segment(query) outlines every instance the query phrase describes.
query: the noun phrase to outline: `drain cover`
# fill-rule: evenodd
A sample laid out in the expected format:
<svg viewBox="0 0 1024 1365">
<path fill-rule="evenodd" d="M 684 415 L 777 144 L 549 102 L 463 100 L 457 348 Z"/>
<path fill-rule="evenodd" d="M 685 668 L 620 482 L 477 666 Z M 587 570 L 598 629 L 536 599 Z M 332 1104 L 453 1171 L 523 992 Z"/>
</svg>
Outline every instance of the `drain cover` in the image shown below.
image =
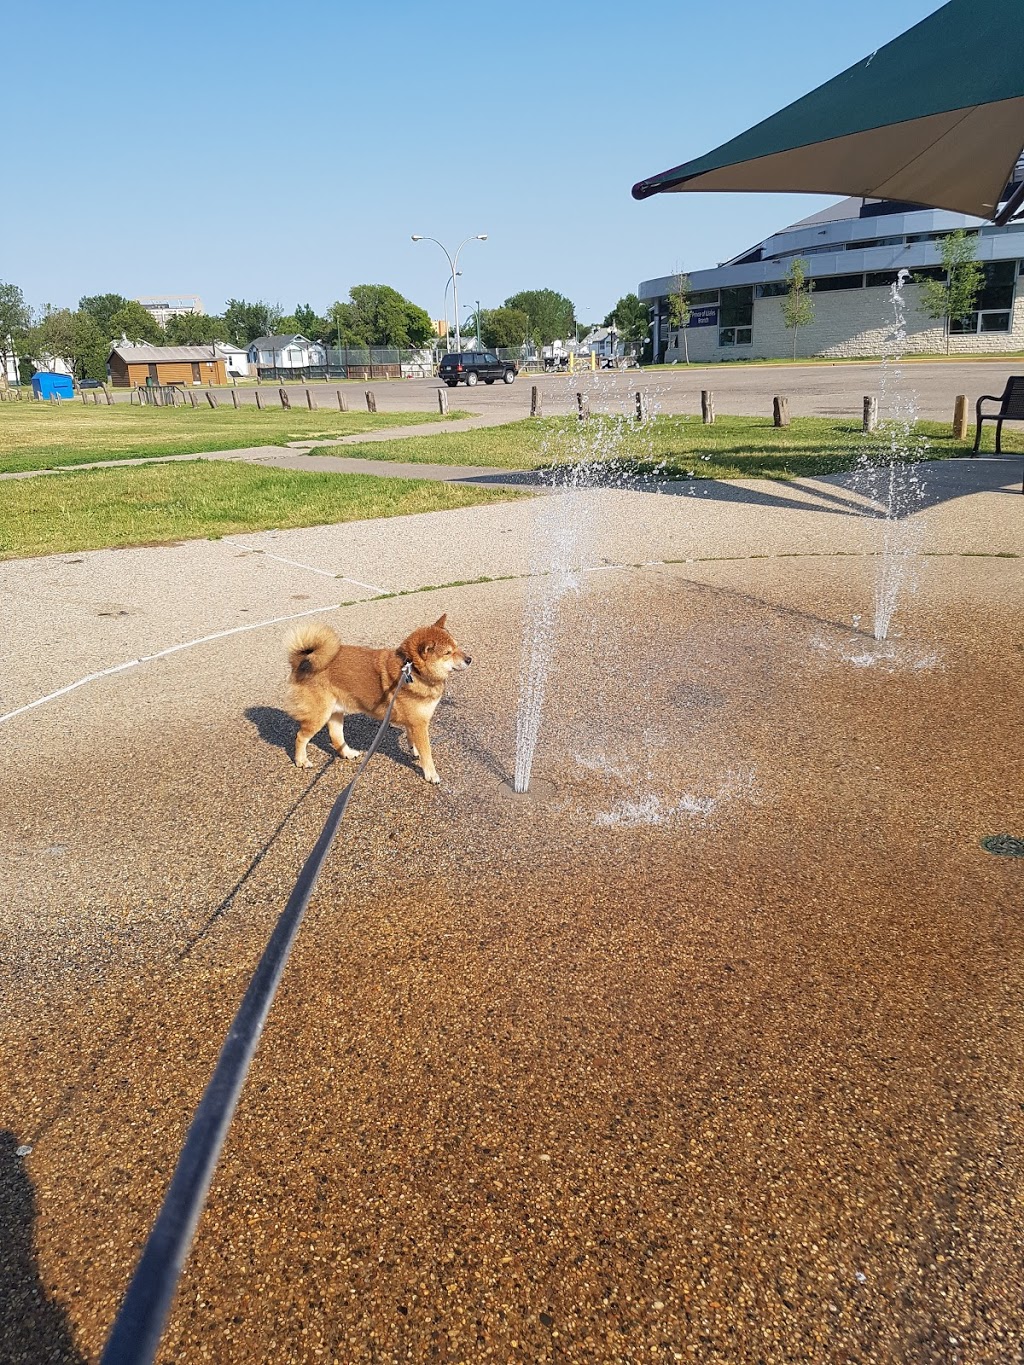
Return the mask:
<svg viewBox="0 0 1024 1365">
<path fill-rule="evenodd" d="M 1015 837 L 1007 834 L 998 834 L 983 838 L 980 842 L 983 848 L 995 855 L 1011 857 L 1024 857 L 1024 840 Z"/>
</svg>

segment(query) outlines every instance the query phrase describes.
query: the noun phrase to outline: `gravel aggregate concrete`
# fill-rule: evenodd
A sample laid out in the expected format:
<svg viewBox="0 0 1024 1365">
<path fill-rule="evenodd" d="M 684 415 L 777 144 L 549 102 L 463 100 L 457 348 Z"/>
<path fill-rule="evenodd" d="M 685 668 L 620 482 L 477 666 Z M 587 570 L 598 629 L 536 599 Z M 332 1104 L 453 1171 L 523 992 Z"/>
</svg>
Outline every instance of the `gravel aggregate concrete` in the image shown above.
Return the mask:
<svg viewBox="0 0 1024 1365">
<path fill-rule="evenodd" d="M 312 775 L 290 765 L 280 616 L 346 598 L 326 615 L 349 640 L 386 643 L 444 612 L 475 664 L 454 680 L 433 724 L 441 788 L 427 786 L 394 731 L 360 783 L 310 908 L 239 1107 L 160 1350 L 161 1362 L 831 1362 L 1013 1363 L 1024 1355 L 1021 1273 L 1024 861 L 987 853 L 982 837 L 1024 833 L 1019 712 L 1024 659 L 1019 461 L 929 465 L 913 578 L 888 643 L 867 635 L 882 526 L 848 478 L 721 486 L 679 496 L 606 489 L 427 517 L 0 565 L 9 632 L 4 711 L 111 664 L 208 635 L 217 637 L 93 681 L 0 726 L 0 833 L 9 903 L 0 934 L 0 1361 L 95 1361 L 166 1186 L 187 1126 L 251 971 L 333 799 L 351 771 L 318 740 Z M 562 601 L 535 767 L 538 795 L 510 796 L 523 628 L 565 526 L 576 526 L 585 568 Z M 322 576 L 342 572 L 408 595 L 372 600 Z M 374 727 L 354 721 L 350 742 L 367 742 Z"/>
</svg>

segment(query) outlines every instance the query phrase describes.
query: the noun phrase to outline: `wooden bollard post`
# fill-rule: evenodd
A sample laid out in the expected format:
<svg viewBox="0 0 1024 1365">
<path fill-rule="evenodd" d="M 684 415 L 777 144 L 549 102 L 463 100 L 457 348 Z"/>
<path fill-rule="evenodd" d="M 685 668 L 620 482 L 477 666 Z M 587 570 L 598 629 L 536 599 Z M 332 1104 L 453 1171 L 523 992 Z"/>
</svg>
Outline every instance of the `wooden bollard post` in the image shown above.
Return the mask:
<svg viewBox="0 0 1024 1365">
<path fill-rule="evenodd" d="M 191 404 L 194 409 L 198 407 L 198 396 L 195 391 L 191 389 L 188 391 Z"/>
<path fill-rule="evenodd" d="M 531 388 L 531 404 L 530 413 L 531 417 L 542 417 L 542 401 L 538 386 L 534 385 Z"/>
<path fill-rule="evenodd" d="M 99 390 L 94 390 L 93 395 L 93 401 L 94 405 L 98 405 L 100 401 L 100 397 Z"/>
<path fill-rule="evenodd" d="M 233 387 L 231 393 L 233 407 L 237 410 L 240 406 L 237 392 L 237 388 Z"/>
<path fill-rule="evenodd" d="M 84 406 L 88 401 L 87 393 L 84 390 L 80 390 L 80 396 Z"/>
<path fill-rule="evenodd" d="M 263 402 L 262 395 L 258 387 L 255 392 L 255 402 L 258 410 L 263 410 Z"/>
<path fill-rule="evenodd" d="M 773 414 L 774 426 L 778 428 L 789 426 L 790 420 L 788 406 L 788 398 L 781 396 L 775 396 L 773 400 Z"/>
<path fill-rule="evenodd" d="M 967 396 L 962 394 L 956 396 L 955 401 L 952 432 L 954 439 L 963 440 L 967 438 L 968 423 Z"/>
<path fill-rule="evenodd" d="M 447 416 L 449 411 L 448 394 L 446 388 L 442 387 L 437 390 L 438 396 L 439 411 L 442 416 Z"/>
<path fill-rule="evenodd" d="M 372 391 L 367 390 L 365 394 L 367 408 L 368 412 L 376 414 L 377 408 L 375 396 Z"/>
<path fill-rule="evenodd" d="M 715 417 L 714 396 L 712 391 L 703 390 L 701 393 L 701 404 L 702 420 L 705 425 L 710 425 L 715 423 Z"/>
<path fill-rule="evenodd" d="M 344 412 L 349 411 L 346 397 L 341 389 L 337 389 L 337 398 L 339 411 Z"/>
<path fill-rule="evenodd" d="M 585 421 L 590 417 L 589 402 L 589 396 L 582 392 L 577 392 L 578 418 L 581 421 Z"/>
<path fill-rule="evenodd" d="M 290 409 L 290 398 L 286 389 L 283 386 L 279 388 L 279 395 L 282 408 L 286 409 Z"/>
<path fill-rule="evenodd" d="M 311 410 L 315 410 L 316 406 L 312 391 L 308 386 L 305 390 L 308 408 Z"/>
<path fill-rule="evenodd" d="M 863 432 L 870 433 L 876 429 L 878 418 L 878 397 L 868 395 L 863 398 Z"/>
<path fill-rule="evenodd" d="M 113 396 L 104 386 L 103 391 L 108 405 L 114 405 L 114 400 Z"/>
<path fill-rule="evenodd" d="M 206 393 L 207 400 L 211 408 L 216 409 L 218 406 L 218 402 L 217 395 L 209 388 Z"/>
</svg>

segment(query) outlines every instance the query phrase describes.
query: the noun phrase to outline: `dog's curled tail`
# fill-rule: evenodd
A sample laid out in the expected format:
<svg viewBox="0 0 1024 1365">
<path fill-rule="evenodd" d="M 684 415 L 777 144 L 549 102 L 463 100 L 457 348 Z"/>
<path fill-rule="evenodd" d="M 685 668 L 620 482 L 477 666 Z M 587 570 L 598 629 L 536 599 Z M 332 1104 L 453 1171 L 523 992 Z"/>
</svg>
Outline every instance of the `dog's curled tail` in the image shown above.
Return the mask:
<svg viewBox="0 0 1024 1365">
<path fill-rule="evenodd" d="M 291 629 L 285 640 L 293 682 L 305 679 L 325 668 L 338 652 L 341 642 L 335 631 L 323 622 L 300 623 Z"/>
</svg>

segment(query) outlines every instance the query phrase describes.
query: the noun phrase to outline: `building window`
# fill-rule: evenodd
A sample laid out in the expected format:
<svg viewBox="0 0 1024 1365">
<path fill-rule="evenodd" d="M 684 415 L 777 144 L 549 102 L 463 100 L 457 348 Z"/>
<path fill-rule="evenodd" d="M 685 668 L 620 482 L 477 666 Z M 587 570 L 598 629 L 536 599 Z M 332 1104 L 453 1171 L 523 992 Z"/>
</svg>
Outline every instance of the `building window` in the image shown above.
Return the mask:
<svg viewBox="0 0 1024 1365">
<path fill-rule="evenodd" d="M 843 275 L 813 277 L 813 292 L 828 292 L 852 289 L 859 289 L 863 287 L 863 276 L 859 274 Z"/>
<path fill-rule="evenodd" d="M 757 285 L 755 288 L 755 296 L 758 298 L 768 298 L 781 296 L 787 294 L 787 285 L 781 281 L 774 281 Z"/>
<path fill-rule="evenodd" d="M 904 240 L 902 236 L 890 236 L 886 237 L 859 239 L 845 243 L 845 250 L 849 251 L 858 250 L 864 250 L 882 247 L 901 246 Z"/>
<path fill-rule="evenodd" d="M 1013 306 L 1015 271 L 1013 261 L 990 262 L 984 266 L 984 282 L 978 297 L 979 310 L 1008 309 Z"/>
<path fill-rule="evenodd" d="M 885 271 L 868 272 L 865 277 L 865 287 L 869 288 L 878 287 L 890 287 L 898 281 L 899 272 L 894 270 Z"/>
<path fill-rule="evenodd" d="M 719 347 L 730 347 L 738 345 L 750 345 L 752 341 L 752 327 L 728 327 L 720 328 L 719 337 Z"/>
<path fill-rule="evenodd" d="M 752 323 L 753 305 L 753 289 L 750 285 L 745 287 L 723 288 L 720 292 L 720 322 L 723 327 L 750 327 Z"/>
<path fill-rule="evenodd" d="M 687 296 L 690 307 L 697 307 L 715 305 L 719 304 L 719 290 L 691 291 Z M 1022 271 L 1024 271 L 1024 262 L 1022 262 Z"/>
<path fill-rule="evenodd" d="M 1016 267 L 1013 261 L 988 262 L 984 267 L 984 280 L 976 301 L 976 310 L 963 319 L 951 319 L 950 330 L 952 334 L 966 334 L 994 332 L 1007 332 L 1011 331 Z"/>
<path fill-rule="evenodd" d="M 720 292 L 719 347 L 731 347 L 737 345 L 750 345 L 752 337 L 753 301 L 753 286 L 723 288 Z"/>
<path fill-rule="evenodd" d="M 1011 328 L 1011 311 L 993 310 L 995 311 L 976 311 L 962 319 L 950 319 L 950 330 L 951 334 L 969 334 L 993 332 L 1009 332 Z"/>
</svg>

